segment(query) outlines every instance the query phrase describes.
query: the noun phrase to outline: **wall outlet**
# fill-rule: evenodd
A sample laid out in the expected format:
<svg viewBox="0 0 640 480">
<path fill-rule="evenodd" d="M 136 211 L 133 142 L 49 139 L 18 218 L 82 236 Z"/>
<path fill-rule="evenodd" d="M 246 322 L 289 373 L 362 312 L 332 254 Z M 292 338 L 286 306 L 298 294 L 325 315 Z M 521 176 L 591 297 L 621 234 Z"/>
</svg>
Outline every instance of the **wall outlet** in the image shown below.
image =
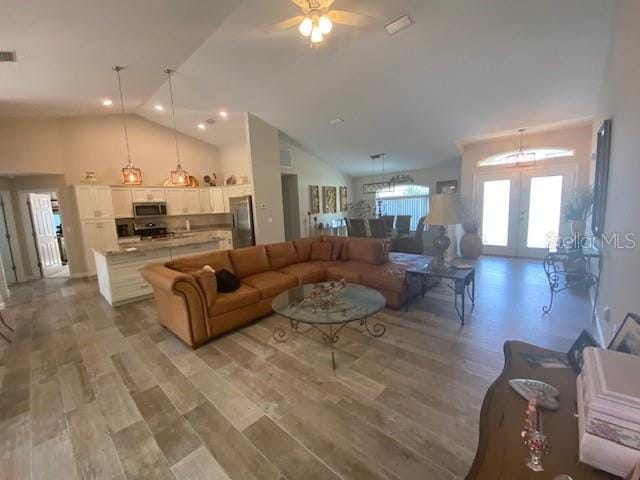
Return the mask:
<svg viewBox="0 0 640 480">
<path fill-rule="evenodd" d="M 603 320 L 605 323 L 609 323 L 611 320 L 611 311 L 610 307 L 606 306 L 604 307 L 603 308 Z"/>
</svg>

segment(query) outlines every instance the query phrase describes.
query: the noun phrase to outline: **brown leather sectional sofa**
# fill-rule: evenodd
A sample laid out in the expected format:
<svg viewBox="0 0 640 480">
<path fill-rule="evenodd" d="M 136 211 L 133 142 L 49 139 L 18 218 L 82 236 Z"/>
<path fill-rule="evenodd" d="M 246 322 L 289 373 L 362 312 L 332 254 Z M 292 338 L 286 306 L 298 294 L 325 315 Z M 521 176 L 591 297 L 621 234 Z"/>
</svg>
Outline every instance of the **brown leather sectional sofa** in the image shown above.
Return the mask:
<svg viewBox="0 0 640 480">
<path fill-rule="evenodd" d="M 342 279 L 374 288 L 385 297 L 389 308 L 398 309 L 406 300 L 405 271 L 409 266 L 425 264 L 424 256 L 388 253 L 389 245 L 387 240 L 322 236 L 318 236 L 292 241 L 225 251 L 216 251 L 184 258 L 163 264 L 152 264 L 143 269 L 143 277 L 153 286 L 159 321 L 187 344 L 196 347 L 223 333 L 248 323 L 272 312 L 271 304 L 274 297 L 290 288 L 303 284 Z M 216 270 L 225 269 L 235 274 L 241 281 L 241 287 L 233 293 L 217 292 L 216 276 L 212 273 L 201 268 L 208 264 Z M 330 244 L 331 248 L 320 245 L 314 247 L 314 243 Z"/>
</svg>

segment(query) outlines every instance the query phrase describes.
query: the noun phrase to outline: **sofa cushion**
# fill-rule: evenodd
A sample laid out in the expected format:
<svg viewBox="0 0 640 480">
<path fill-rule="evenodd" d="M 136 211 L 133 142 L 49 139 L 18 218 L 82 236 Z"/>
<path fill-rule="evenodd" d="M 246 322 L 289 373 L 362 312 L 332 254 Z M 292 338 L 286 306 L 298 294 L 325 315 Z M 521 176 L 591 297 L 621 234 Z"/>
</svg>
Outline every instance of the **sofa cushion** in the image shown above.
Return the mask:
<svg viewBox="0 0 640 480">
<path fill-rule="evenodd" d="M 229 251 L 229 254 L 235 273 L 240 279 L 270 270 L 269 263 L 265 248 L 262 244 L 258 246 L 237 249 Z"/>
<path fill-rule="evenodd" d="M 298 258 L 298 262 L 306 262 L 310 260 L 311 254 L 311 250 L 313 242 L 317 242 L 322 240 L 322 237 L 318 236 L 314 237 L 310 237 L 294 240 L 293 241 L 294 247 L 296 251 Z"/>
<path fill-rule="evenodd" d="M 298 255 L 292 242 L 282 242 L 278 243 L 265 246 L 272 270 L 279 270 L 287 266 L 298 262 Z"/>
<path fill-rule="evenodd" d="M 335 261 L 340 259 L 342 260 L 346 260 L 345 252 L 346 252 L 345 245 L 352 240 L 348 237 L 328 236 L 323 236 L 323 242 L 327 242 L 331 243 L 333 247 L 332 252 L 331 260 Z"/>
<path fill-rule="evenodd" d="M 260 294 L 260 299 L 270 298 L 298 285 L 298 279 L 296 276 L 278 272 L 268 271 L 246 277 L 242 279 L 242 283 L 258 290 Z"/>
<path fill-rule="evenodd" d="M 331 261 L 332 247 L 332 243 L 320 242 L 313 242 L 311 249 L 311 254 L 310 261 Z"/>
<path fill-rule="evenodd" d="M 398 254 L 392 253 L 390 262 L 378 266 L 370 265 L 361 276 L 361 283 L 374 289 L 391 291 L 402 294 L 405 290 L 405 273 L 408 268 L 415 267 L 421 267 L 428 261 L 425 257 L 420 255 Z"/>
<path fill-rule="evenodd" d="M 290 265 L 281 269 L 280 272 L 297 276 L 299 285 L 305 284 L 321 282 L 325 280 L 326 276 L 326 268 L 309 262 L 304 262 Z"/>
<path fill-rule="evenodd" d="M 210 265 L 215 271 L 226 269 L 233 273 L 234 271 L 229 255 L 229 251 L 223 250 L 225 251 L 216 251 L 185 257 L 179 259 L 165 264 L 167 267 L 180 272 L 193 274 L 194 271 L 202 269 L 203 266 Z"/>
<path fill-rule="evenodd" d="M 359 261 L 375 265 L 379 265 L 385 263 L 386 259 L 386 255 L 384 242 L 371 239 L 355 239 L 350 239 L 350 240 L 343 255 L 350 261 Z"/>
<path fill-rule="evenodd" d="M 327 268 L 327 280 L 339 280 L 343 279 L 349 283 L 361 283 L 361 276 L 370 266 L 369 264 L 362 262 L 351 261 L 347 262 L 339 262 L 337 265 Z"/>
<path fill-rule="evenodd" d="M 213 317 L 219 315 L 259 302 L 260 298 L 260 293 L 258 290 L 246 285 L 241 285 L 239 289 L 232 293 L 218 293 L 216 302 L 208 308 L 209 316 Z"/>
</svg>

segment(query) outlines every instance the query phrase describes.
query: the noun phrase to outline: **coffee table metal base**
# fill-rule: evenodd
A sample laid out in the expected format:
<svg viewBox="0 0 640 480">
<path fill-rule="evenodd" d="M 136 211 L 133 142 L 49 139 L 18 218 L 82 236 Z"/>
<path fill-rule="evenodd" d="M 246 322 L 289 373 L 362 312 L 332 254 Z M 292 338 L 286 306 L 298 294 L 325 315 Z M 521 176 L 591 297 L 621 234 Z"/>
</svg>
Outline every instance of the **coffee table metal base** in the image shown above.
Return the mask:
<svg viewBox="0 0 640 480">
<path fill-rule="evenodd" d="M 294 331 L 299 331 L 299 323 L 305 323 L 322 334 L 324 341 L 328 342 L 331 348 L 332 366 L 335 372 L 336 366 L 334 350 L 334 346 L 339 340 L 339 334 L 349 323 L 359 322 L 372 337 L 380 337 L 385 334 L 386 328 L 383 324 L 378 322 L 370 324 L 369 317 L 365 318 L 348 322 L 333 323 L 324 323 L 320 324 L 301 322 L 297 320 L 289 319 L 289 328 L 278 326 L 274 327 L 273 337 L 276 342 L 281 343 L 287 342 Z M 321 328 L 320 325 L 328 326 L 328 330 Z"/>
</svg>

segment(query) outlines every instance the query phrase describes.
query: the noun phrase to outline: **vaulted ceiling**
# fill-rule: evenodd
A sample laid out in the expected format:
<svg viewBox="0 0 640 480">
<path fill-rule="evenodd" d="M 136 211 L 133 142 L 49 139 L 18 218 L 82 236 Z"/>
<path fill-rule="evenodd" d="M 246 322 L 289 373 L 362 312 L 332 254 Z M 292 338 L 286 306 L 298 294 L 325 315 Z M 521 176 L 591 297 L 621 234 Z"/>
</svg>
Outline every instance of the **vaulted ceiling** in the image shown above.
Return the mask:
<svg viewBox="0 0 640 480">
<path fill-rule="evenodd" d="M 358 175 L 370 173 L 369 154 L 388 152 L 388 170 L 424 168 L 459 156 L 456 140 L 512 129 L 587 117 L 594 114 L 609 41 L 612 0 L 335 0 L 335 8 L 358 12 L 372 17 L 367 28 L 359 29 L 337 25 L 321 47 L 313 50 L 296 30 L 268 34 L 269 26 L 300 11 L 290 0 L 182 0 L 178 2 L 151 0 L 92 2 L 72 0 L 23 2 L 11 0 L 0 21 L 2 49 L 18 50 L 19 64 L 0 64 L 0 115 L 105 113 L 98 100 L 105 96 L 115 97 L 114 80 L 108 67 L 117 62 L 128 66 L 126 85 L 130 106 L 149 119 L 169 126 L 169 112 L 156 112 L 154 105 L 168 106 L 168 89 L 161 71 L 164 66 L 179 67 L 175 79 L 179 130 L 218 145 L 241 141 L 244 135 L 243 114 L 249 111 L 274 125 L 311 152 L 348 174 Z M 394 36 L 386 35 L 383 25 L 408 12 L 416 24 Z M 195 125 L 211 117 L 217 122 L 201 132 Z M 329 121 L 340 116 L 345 122 L 330 126 Z M 216 115 L 222 109 L 231 115 L 225 120 Z"/>
</svg>

